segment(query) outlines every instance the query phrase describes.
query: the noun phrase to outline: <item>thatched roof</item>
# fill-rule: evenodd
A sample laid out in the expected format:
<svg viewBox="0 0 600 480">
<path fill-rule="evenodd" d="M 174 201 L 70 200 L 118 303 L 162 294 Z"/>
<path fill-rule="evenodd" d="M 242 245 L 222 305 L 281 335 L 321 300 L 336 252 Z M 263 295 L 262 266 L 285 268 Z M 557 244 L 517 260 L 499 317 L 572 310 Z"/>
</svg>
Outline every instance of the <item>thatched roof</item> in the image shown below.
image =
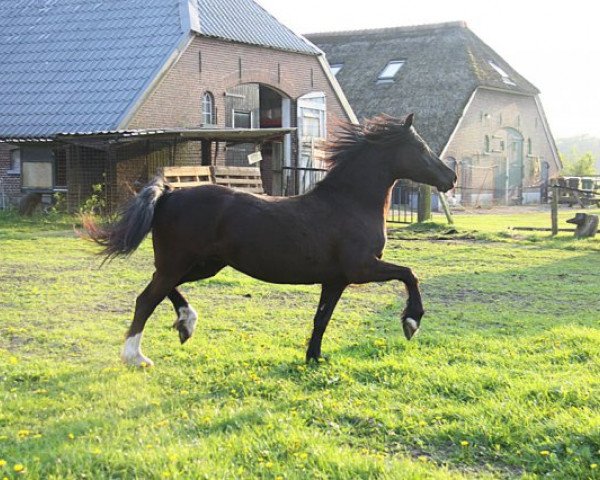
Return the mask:
<svg viewBox="0 0 600 480">
<path fill-rule="evenodd" d="M 479 87 L 490 87 L 521 94 L 536 95 L 540 92 L 470 30 L 463 21 L 442 24 L 369 30 L 309 34 L 305 36 L 324 51 L 331 65 L 344 64 L 337 77 L 352 107 L 360 120 L 384 113 L 399 117 L 414 111 L 416 128 L 438 155 L 447 143 L 472 93 Z M 377 77 L 391 60 L 404 60 L 405 64 L 399 70 L 393 82 L 377 83 Z M 506 74 L 501 74 L 490 62 Z"/>
</svg>

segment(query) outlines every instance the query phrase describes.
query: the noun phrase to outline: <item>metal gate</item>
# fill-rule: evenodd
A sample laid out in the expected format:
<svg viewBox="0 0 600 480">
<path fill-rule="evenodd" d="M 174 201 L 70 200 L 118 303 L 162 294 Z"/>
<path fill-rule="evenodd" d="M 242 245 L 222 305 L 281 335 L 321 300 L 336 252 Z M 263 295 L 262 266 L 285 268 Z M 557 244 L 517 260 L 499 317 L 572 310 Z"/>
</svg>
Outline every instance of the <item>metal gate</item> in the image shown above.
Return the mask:
<svg viewBox="0 0 600 480">
<path fill-rule="evenodd" d="M 409 224 L 417 221 L 418 217 L 418 207 L 420 199 L 420 190 L 417 184 L 407 180 L 398 180 L 392 190 L 390 206 L 387 219 L 388 223 L 402 223 Z"/>
</svg>

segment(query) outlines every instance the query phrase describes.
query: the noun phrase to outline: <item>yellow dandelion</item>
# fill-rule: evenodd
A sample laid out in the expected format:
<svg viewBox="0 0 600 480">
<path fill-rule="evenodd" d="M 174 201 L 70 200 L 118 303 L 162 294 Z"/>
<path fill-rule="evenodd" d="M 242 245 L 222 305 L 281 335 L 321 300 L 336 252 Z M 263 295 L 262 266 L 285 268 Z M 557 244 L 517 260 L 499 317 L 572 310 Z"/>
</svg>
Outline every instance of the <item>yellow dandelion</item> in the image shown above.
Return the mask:
<svg viewBox="0 0 600 480">
<path fill-rule="evenodd" d="M 591 470 L 592 469 L 596 469 L 598 468 L 598 464 L 593 463 L 593 464 L 590 465 Z"/>
<path fill-rule="evenodd" d="M 419 427 L 420 426 L 422 427 L 427 425 L 428 424 L 424 421 L 420 421 L 419 423 Z"/>
<path fill-rule="evenodd" d="M 0 459 L 0 468 L 1 468 L 5 466 L 6 466 L 7 462 L 6 460 Z"/>
<path fill-rule="evenodd" d="M 25 437 L 29 436 L 30 432 L 29 430 L 23 429 L 18 431 L 18 436 L 22 438 Z"/>
<path fill-rule="evenodd" d="M 9 363 L 13 365 L 19 364 L 18 363 L 18 358 L 14 356 L 12 356 L 11 358 L 10 356 Z"/>
<path fill-rule="evenodd" d="M 69 434 L 67 435 L 70 440 L 74 440 L 75 439 L 75 435 L 74 434 L 70 432 L 71 433 L 67 433 Z"/>
<path fill-rule="evenodd" d="M 541 452 L 540 450 L 540 455 L 545 456 L 549 456 L 550 454 L 551 453 L 547 450 L 542 450 Z"/>
<path fill-rule="evenodd" d="M 274 465 L 273 462 L 269 461 L 270 462 L 265 463 L 265 467 L 269 469 L 273 468 Z"/>
<path fill-rule="evenodd" d="M 308 454 L 305 452 L 300 452 L 302 453 L 298 453 L 300 454 L 298 455 L 300 459 L 305 460 L 308 458 Z"/>
<path fill-rule="evenodd" d="M 25 468 L 23 464 L 22 464 L 19 463 L 14 465 L 13 469 L 16 473 L 20 473 L 25 471 Z"/>
<path fill-rule="evenodd" d="M 460 442 L 460 445 L 464 447 L 468 446 L 469 444 L 469 442 L 465 440 L 464 440 Z"/>
<path fill-rule="evenodd" d="M 284 480 L 284 477 L 280 475 L 279 475 L 275 477 L 275 480 Z"/>
</svg>

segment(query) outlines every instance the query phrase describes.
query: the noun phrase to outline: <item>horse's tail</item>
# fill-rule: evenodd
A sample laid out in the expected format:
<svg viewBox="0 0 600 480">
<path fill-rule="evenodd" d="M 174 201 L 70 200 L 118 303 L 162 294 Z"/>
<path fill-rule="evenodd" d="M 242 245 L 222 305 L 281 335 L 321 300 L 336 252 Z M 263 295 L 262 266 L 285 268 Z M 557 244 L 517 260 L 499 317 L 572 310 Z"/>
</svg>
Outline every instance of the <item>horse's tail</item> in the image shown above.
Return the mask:
<svg viewBox="0 0 600 480">
<path fill-rule="evenodd" d="M 119 218 L 116 222 L 103 227 L 96 224 L 93 218 L 89 216 L 83 218 L 83 226 L 89 238 L 104 248 L 101 254 L 105 255 L 107 260 L 120 256 L 128 256 L 137 249 L 152 227 L 155 209 L 158 201 L 170 188 L 161 177 L 157 177 L 148 184 L 133 198 L 126 203 L 119 211 Z"/>
</svg>

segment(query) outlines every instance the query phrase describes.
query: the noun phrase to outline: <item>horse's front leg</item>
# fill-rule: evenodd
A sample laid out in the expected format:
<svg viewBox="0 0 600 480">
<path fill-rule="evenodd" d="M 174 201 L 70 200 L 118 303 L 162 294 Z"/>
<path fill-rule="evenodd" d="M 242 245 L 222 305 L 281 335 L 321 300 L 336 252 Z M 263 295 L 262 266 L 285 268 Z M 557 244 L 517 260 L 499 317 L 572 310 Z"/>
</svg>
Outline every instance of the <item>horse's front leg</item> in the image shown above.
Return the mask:
<svg viewBox="0 0 600 480">
<path fill-rule="evenodd" d="M 402 322 L 404 334 L 409 341 L 418 330 L 420 326 L 420 322 L 424 312 L 421 295 L 418 284 L 418 280 L 410 268 L 396 265 L 376 259 L 372 259 L 353 273 L 352 277 L 353 283 L 360 283 L 379 282 L 393 280 L 399 280 L 405 284 L 408 295 L 407 303 L 402 315 Z"/>
<path fill-rule="evenodd" d="M 311 338 L 307 349 L 306 358 L 307 363 L 311 360 L 318 362 L 321 357 L 321 346 L 324 333 L 335 308 L 346 286 L 347 285 L 333 285 L 323 284 L 318 308 L 314 318 L 314 326 Z"/>
</svg>

